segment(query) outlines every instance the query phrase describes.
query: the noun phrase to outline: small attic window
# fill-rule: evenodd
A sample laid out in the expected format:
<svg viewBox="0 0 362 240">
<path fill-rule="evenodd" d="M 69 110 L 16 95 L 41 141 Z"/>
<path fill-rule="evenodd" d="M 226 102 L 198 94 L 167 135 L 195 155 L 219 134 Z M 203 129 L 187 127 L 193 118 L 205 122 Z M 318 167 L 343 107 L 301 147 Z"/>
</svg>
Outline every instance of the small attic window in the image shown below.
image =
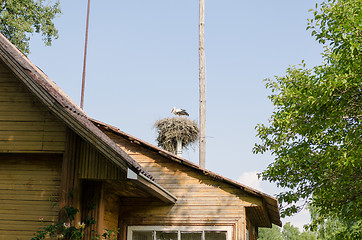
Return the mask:
<svg viewBox="0 0 362 240">
<path fill-rule="evenodd" d="M 128 229 L 128 235 L 127 240 L 231 240 L 232 227 L 224 226 L 129 226 Z"/>
</svg>

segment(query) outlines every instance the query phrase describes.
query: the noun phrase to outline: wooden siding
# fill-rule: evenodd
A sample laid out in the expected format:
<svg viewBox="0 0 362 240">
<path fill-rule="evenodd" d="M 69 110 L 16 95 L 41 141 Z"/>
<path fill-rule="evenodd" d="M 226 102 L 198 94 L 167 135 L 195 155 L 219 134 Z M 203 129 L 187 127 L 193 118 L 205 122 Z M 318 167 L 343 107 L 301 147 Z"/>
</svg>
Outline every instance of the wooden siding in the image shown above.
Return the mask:
<svg viewBox="0 0 362 240">
<path fill-rule="evenodd" d="M 265 207 L 261 206 L 256 206 L 258 207 L 247 207 L 246 209 L 246 213 L 252 224 L 256 226 L 263 227 L 272 227 L 272 224 L 269 217 L 268 218 L 268 213 L 266 212 Z"/>
<path fill-rule="evenodd" d="M 78 148 L 77 154 L 79 161 L 79 178 L 84 179 L 110 180 L 126 180 L 126 175 L 124 171 L 109 160 L 100 153 L 92 146 L 87 142 L 78 137 L 76 144 L 77 144 Z"/>
<path fill-rule="evenodd" d="M 25 239 L 30 239 L 37 230 L 45 224 L 48 224 L 57 218 L 58 211 L 58 207 L 53 205 L 58 202 L 59 196 L 61 163 L 62 159 L 61 155 L 39 154 L 0 154 L 0 240 Z M 44 217 L 43 224 L 38 218 Z"/>
<path fill-rule="evenodd" d="M 84 240 L 91 240 L 94 232 L 101 233 L 103 229 L 104 211 L 103 198 L 104 200 L 103 191 L 103 183 L 100 181 L 84 181 L 82 185 L 82 201 L 81 212 L 82 218 L 81 216 L 82 221 L 88 217 L 92 218 L 97 222 L 86 229 Z"/>
<path fill-rule="evenodd" d="M 66 143 L 66 150 L 64 154 L 64 159 L 62 169 L 62 199 L 61 206 L 70 205 L 76 206 L 81 211 L 76 217 L 76 221 L 83 221 L 87 216 L 91 216 L 96 220 L 96 224 L 87 229 L 85 239 L 91 239 L 92 231 L 96 231 L 102 235 L 105 222 L 107 227 L 114 223 L 114 217 L 117 221 L 116 226 L 118 226 L 118 213 L 110 211 L 115 206 L 111 205 L 117 197 L 113 191 L 107 189 L 108 193 L 112 192 L 113 196 L 109 194 L 104 198 L 104 187 L 106 180 L 118 181 L 126 178 L 125 173 L 107 159 L 88 143 L 71 130 L 67 128 Z M 74 189 L 74 197 L 69 200 L 68 193 Z M 117 190 L 121 189 L 123 184 L 117 184 Z M 119 183 L 127 184 L 121 181 Z M 90 208 L 94 204 L 94 208 Z"/>
<path fill-rule="evenodd" d="M 257 240 L 258 236 L 257 228 L 255 227 L 251 221 L 247 218 L 246 225 L 247 230 L 248 228 L 249 235 L 249 239 L 246 240 Z"/>
<path fill-rule="evenodd" d="M 251 196 L 241 190 L 224 183 L 170 160 L 155 153 L 130 142 L 111 133 L 107 133 L 114 141 L 152 175 L 155 177 L 155 181 L 178 198 L 177 202 L 173 205 L 166 205 L 154 199 L 138 198 L 121 198 L 121 215 L 125 225 L 216 225 L 235 226 L 234 238 L 240 239 L 244 239 L 245 233 L 245 207 L 258 206 L 262 206 L 262 200 L 253 196 Z"/>
<path fill-rule="evenodd" d="M 110 188 L 106 187 L 105 189 L 104 196 L 104 229 L 112 230 L 115 231 L 112 235 L 112 240 L 113 238 L 118 235 L 116 233 L 118 228 L 119 222 L 118 224 L 119 219 L 120 203 L 120 198 L 116 195 L 115 195 L 113 190 Z"/>
<path fill-rule="evenodd" d="M 58 119 L 51 115 L 47 108 L 40 103 L 11 72 L 0 60 L 0 152 L 52 152 L 59 153 L 64 151 L 65 135 L 65 126 Z"/>
<path fill-rule="evenodd" d="M 80 209 L 80 195 L 81 197 L 80 190 L 81 192 L 80 182 L 78 178 L 78 161 L 76 156 L 77 154 L 77 147 L 76 143 L 79 138 L 71 129 L 67 128 L 66 131 L 66 136 L 65 151 L 63 155 L 63 159 L 61 177 L 62 181 L 61 182 L 61 188 L 60 192 L 61 196 L 60 201 L 60 208 L 67 206 L 73 206 Z M 69 197 L 71 192 L 73 192 L 73 197 Z M 77 217 L 77 222 L 81 219 Z"/>
</svg>

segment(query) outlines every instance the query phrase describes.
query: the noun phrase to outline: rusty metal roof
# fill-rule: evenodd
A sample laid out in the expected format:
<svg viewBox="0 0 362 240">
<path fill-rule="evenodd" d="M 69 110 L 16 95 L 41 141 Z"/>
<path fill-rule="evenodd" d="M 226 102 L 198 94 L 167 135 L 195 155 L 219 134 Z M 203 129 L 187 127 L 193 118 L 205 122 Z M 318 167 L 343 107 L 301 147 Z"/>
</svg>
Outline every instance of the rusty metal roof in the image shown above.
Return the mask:
<svg viewBox="0 0 362 240">
<path fill-rule="evenodd" d="M 242 190 L 248 193 L 263 199 L 263 204 L 266 208 L 272 223 L 282 227 L 282 223 L 280 219 L 280 214 L 278 201 L 276 198 L 262 192 L 240 183 L 205 169 L 194 163 L 185 159 L 165 150 L 133 136 L 129 134 L 122 131 L 118 128 L 94 119 L 90 119 L 94 124 L 104 130 L 115 134 L 131 142 L 148 149 L 161 155 L 173 161 L 191 168 L 205 175 L 209 176 L 214 179 L 226 183 Z"/>
</svg>

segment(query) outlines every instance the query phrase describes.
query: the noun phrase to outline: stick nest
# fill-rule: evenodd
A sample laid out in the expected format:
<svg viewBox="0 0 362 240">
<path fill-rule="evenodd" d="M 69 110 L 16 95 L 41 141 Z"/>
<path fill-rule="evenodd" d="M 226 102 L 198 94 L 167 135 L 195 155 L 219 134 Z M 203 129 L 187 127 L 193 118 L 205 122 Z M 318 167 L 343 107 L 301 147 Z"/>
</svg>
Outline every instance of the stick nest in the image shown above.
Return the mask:
<svg viewBox="0 0 362 240">
<path fill-rule="evenodd" d="M 182 147 L 187 149 L 187 148 L 195 143 L 198 139 L 199 135 L 199 131 L 198 124 L 194 121 L 184 117 L 172 117 L 168 118 L 161 119 L 155 122 L 154 127 L 157 130 L 158 136 L 157 138 L 158 146 L 168 151 L 175 153 L 176 151 L 176 145 L 178 139 L 182 140 Z"/>
</svg>

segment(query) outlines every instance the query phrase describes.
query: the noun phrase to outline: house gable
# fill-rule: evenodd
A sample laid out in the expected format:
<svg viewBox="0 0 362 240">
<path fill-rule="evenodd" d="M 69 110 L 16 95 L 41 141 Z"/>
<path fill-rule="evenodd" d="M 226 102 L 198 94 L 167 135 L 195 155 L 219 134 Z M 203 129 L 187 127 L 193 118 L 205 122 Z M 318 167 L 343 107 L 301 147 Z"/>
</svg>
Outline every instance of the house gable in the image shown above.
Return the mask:
<svg viewBox="0 0 362 240">
<path fill-rule="evenodd" d="M 184 201 L 202 201 L 204 200 L 197 197 L 204 197 L 197 194 L 200 192 L 205 192 L 205 197 L 209 196 L 214 197 L 225 197 L 225 199 L 219 199 L 231 204 L 234 199 L 238 202 L 238 205 L 249 206 L 262 206 L 262 197 L 258 198 L 241 190 L 222 182 L 216 176 L 200 173 L 191 168 L 184 166 L 161 155 L 140 146 L 130 141 L 120 137 L 115 134 L 109 132 L 105 132 L 111 139 L 117 143 L 120 147 L 143 167 L 154 176 L 156 182 L 174 194 L 178 199 L 177 203 L 180 203 Z M 187 193 L 194 197 L 190 199 L 180 199 Z M 231 202 L 226 201 L 228 198 Z"/>
<path fill-rule="evenodd" d="M 184 165 L 178 162 L 149 149 L 141 146 L 138 140 L 120 136 L 103 125 L 98 125 L 105 133 L 154 177 L 155 181 L 177 197 L 177 202 L 173 205 L 166 205 L 154 199 L 141 198 L 122 198 L 121 203 L 124 226 L 150 225 L 159 226 L 157 225 L 172 226 L 176 225 L 183 226 L 212 226 L 216 225 L 225 226 L 233 226 L 236 239 L 245 239 L 239 234 L 244 234 L 248 225 L 250 232 L 255 232 L 255 226 L 269 226 L 271 223 L 267 213 L 265 211 L 263 196 L 256 196 L 246 191 L 226 183 L 216 175 L 209 174 Z M 247 225 L 247 217 L 254 219 L 254 215 L 246 214 L 246 209 L 253 209 L 252 213 L 258 215 L 259 219 L 254 222 L 250 221 Z M 260 212 L 255 212 L 256 207 Z"/>
<path fill-rule="evenodd" d="M 214 198 L 210 198 L 211 201 L 218 200 L 222 196 L 229 194 L 233 197 L 237 197 L 239 206 L 244 208 L 250 229 L 250 234 L 255 233 L 254 229 L 258 227 L 271 227 L 272 223 L 281 226 L 281 224 L 277 199 L 239 183 L 216 174 L 200 167 L 195 164 L 166 151 L 125 133 L 114 127 L 95 120 L 91 120 L 126 152 L 137 161 L 155 177 L 155 181 L 162 185 L 171 192 L 178 198 L 177 204 L 185 201 L 184 196 L 179 196 L 178 189 L 181 193 L 190 194 L 191 197 L 188 203 L 192 201 L 197 202 L 202 202 L 206 199 L 197 194 L 201 192 L 213 193 Z M 223 204 L 228 202 L 221 198 Z M 182 185 L 187 185 L 188 188 L 182 188 Z"/>
<path fill-rule="evenodd" d="M 6 66 L 1 60 L 0 63 L 0 148 L 0 152 L 49 152 L 60 153 L 64 151 L 65 139 L 65 125 L 52 115 L 48 109 L 36 99 L 24 85 L 16 77 Z"/>
<path fill-rule="evenodd" d="M 0 185 L 7 194 L 0 194 L 0 239 L 29 239 L 41 224 L 40 217 L 44 217 L 44 225 L 49 224 L 57 218 L 58 210 L 65 206 L 72 206 L 80 210 L 74 222 L 80 221 L 90 215 L 95 216 L 96 224 L 91 228 L 102 235 L 104 222 L 114 224 L 118 222 L 119 214 L 109 207 L 110 198 L 105 199 L 104 192 L 110 185 L 114 185 L 121 195 L 154 198 L 169 204 L 174 203 L 177 199 L 154 181 L 152 176 L 102 132 L 90 121 L 88 116 L 53 82 L 37 67 L 33 64 L 0 33 L 0 170 L 5 169 L 0 176 Z M 23 202 L 14 207 L 11 197 Z M 117 202 L 120 197 L 112 192 L 113 202 Z M 3 186 L 12 179 L 17 184 Z M 24 209 L 35 210 L 28 214 L 23 213 Z M 87 208 L 94 203 L 96 208 Z"/>
<path fill-rule="evenodd" d="M 153 177 L 103 133 L 93 124 L 83 110 L 76 105 L 69 97 L 36 66 L 29 61 L 26 57 L 0 33 L 0 58 L 5 64 L 37 99 L 47 107 L 51 113 L 63 122 L 69 129 L 91 145 L 103 156 L 119 169 L 126 173 L 134 173 L 133 179 L 136 184 L 156 197 L 160 197 L 163 201 L 172 202 L 176 201 L 175 197 L 171 195 L 160 186 L 153 182 Z"/>
</svg>

